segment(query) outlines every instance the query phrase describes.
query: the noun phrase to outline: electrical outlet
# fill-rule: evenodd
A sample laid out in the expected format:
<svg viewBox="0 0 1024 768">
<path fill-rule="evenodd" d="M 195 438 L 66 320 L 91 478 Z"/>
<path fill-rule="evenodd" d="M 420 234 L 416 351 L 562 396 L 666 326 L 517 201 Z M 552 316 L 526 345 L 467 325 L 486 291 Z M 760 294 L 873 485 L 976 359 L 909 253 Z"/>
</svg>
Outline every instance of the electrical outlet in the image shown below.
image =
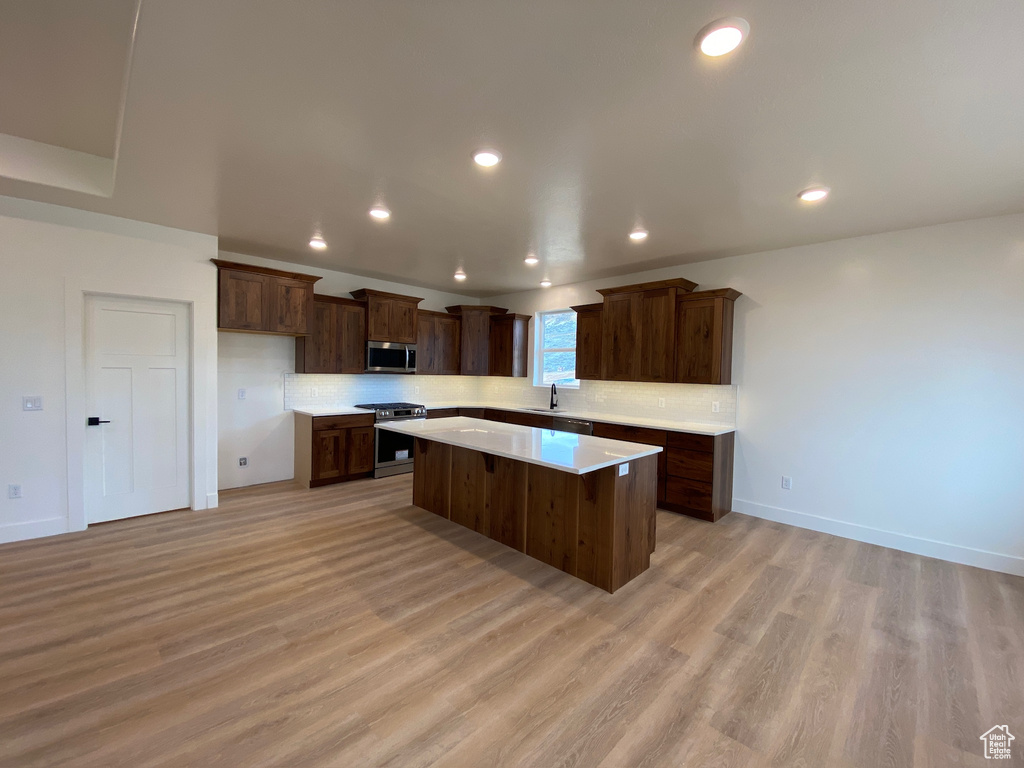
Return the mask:
<svg viewBox="0 0 1024 768">
<path fill-rule="evenodd" d="M 781 485 L 782 489 L 787 490 L 792 490 L 792 477 L 786 476 L 782 476 L 782 480 Z"/>
<path fill-rule="evenodd" d="M 628 475 L 629 471 L 629 462 L 618 465 L 618 475 L 623 476 Z"/>
<path fill-rule="evenodd" d="M 420 388 L 419 386 L 415 386 L 414 389 L 414 394 L 417 394 L 417 396 L 420 392 Z"/>
<path fill-rule="evenodd" d="M 240 467 L 247 467 L 247 463 L 248 463 L 247 457 L 240 457 L 238 461 Z"/>
<path fill-rule="evenodd" d="M 22 486 L 19 484 L 9 484 L 8 487 L 8 499 L 22 499 Z"/>
<path fill-rule="evenodd" d="M 237 392 L 237 396 L 239 400 L 245 400 L 246 398 L 246 389 L 242 388 L 240 388 Z"/>
<path fill-rule="evenodd" d="M 43 402 L 41 396 L 31 396 L 29 397 L 23 397 L 23 411 L 39 411 L 43 410 Z"/>
<path fill-rule="evenodd" d="M 660 397 L 659 399 L 658 397 L 658 407 L 661 408 L 665 408 L 665 399 L 664 397 Z"/>
<path fill-rule="evenodd" d="M 312 387 L 310 391 L 311 398 L 312 397 L 318 397 L 319 393 L 318 388 L 314 387 Z"/>
<path fill-rule="evenodd" d="M 713 401 L 712 404 L 712 412 L 715 413 L 719 413 L 720 411 L 720 402 L 718 401 Z"/>
</svg>

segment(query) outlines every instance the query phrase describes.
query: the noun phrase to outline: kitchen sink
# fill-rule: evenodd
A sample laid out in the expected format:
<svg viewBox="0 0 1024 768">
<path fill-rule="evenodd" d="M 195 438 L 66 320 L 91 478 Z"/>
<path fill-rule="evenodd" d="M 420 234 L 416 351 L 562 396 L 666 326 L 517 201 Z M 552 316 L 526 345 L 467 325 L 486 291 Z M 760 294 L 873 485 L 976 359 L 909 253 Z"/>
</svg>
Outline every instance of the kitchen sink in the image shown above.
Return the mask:
<svg viewBox="0 0 1024 768">
<path fill-rule="evenodd" d="M 549 408 L 526 408 L 525 410 L 542 413 L 560 413 L 564 412 L 564 409 L 557 408 L 553 409 Z"/>
</svg>

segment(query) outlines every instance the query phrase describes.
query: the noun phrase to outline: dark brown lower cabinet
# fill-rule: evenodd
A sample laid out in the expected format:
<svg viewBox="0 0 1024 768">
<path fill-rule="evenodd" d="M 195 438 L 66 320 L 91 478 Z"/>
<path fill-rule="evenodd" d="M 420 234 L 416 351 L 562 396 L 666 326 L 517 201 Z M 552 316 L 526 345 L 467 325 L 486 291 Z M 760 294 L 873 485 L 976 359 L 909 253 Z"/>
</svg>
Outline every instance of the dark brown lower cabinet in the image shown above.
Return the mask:
<svg viewBox="0 0 1024 768">
<path fill-rule="evenodd" d="M 428 410 L 427 415 L 428 420 L 429 419 L 456 417 L 460 415 L 460 408 L 436 408 Z"/>
<path fill-rule="evenodd" d="M 629 462 L 629 473 L 620 476 L 615 466 L 577 475 L 417 437 L 414 451 L 413 504 L 471 529 L 612 593 L 648 569 L 656 538 L 655 526 L 657 461 L 653 455 Z"/>
<path fill-rule="evenodd" d="M 314 417 L 305 414 L 295 413 L 295 479 L 306 487 L 314 487 L 372 476 L 374 460 L 374 439 L 373 414 Z"/>
</svg>

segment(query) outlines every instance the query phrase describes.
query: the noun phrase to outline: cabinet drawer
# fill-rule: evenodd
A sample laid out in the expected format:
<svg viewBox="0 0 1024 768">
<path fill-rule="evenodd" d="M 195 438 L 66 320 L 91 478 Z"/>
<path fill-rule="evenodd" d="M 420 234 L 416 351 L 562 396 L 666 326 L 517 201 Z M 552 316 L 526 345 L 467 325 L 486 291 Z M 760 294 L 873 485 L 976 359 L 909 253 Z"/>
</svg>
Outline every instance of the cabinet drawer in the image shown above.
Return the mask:
<svg viewBox="0 0 1024 768">
<path fill-rule="evenodd" d="M 510 411 L 505 413 L 505 419 L 506 423 L 538 428 L 547 429 L 553 428 L 554 421 L 553 417 L 545 414 L 532 414 Z"/>
<path fill-rule="evenodd" d="M 683 478 L 674 477 L 670 475 L 667 479 L 666 488 L 666 499 L 668 503 L 707 513 L 712 512 L 712 484 Z"/>
<path fill-rule="evenodd" d="M 372 427 L 374 423 L 374 416 L 371 414 L 361 415 L 349 415 L 313 417 L 313 430 L 320 430 L 343 429 L 358 427 Z"/>
<path fill-rule="evenodd" d="M 668 447 L 667 452 L 667 474 L 671 476 L 704 482 L 710 484 L 713 479 L 714 454 L 705 452 Z"/>
<path fill-rule="evenodd" d="M 630 442 L 662 446 L 666 445 L 666 431 L 633 426 L 594 422 L 593 427 L 593 436 Z"/>
<path fill-rule="evenodd" d="M 447 408 L 443 409 L 433 409 L 427 411 L 427 419 L 443 418 L 456 417 L 460 415 L 460 409 L 456 408 Z"/>
<path fill-rule="evenodd" d="M 483 419 L 485 418 L 485 409 L 481 408 L 468 408 L 459 408 L 459 416 L 465 417 Z"/>
<path fill-rule="evenodd" d="M 676 432 L 671 432 L 668 436 L 668 446 L 670 447 L 693 451 L 700 451 L 709 453 L 713 453 L 714 449 L 714 437 L 709 435 L 704 435 Z"/>
</svg>

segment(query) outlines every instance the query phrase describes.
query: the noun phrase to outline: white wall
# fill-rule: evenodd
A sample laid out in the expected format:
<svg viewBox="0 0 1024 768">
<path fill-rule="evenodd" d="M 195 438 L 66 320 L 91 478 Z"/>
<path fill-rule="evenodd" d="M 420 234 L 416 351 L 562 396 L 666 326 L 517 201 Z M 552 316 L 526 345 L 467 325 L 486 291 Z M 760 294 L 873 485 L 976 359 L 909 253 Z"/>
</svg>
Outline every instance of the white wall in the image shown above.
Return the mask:
<svg viewBox="0 0 1024 768">
<path fill-rule="evenodd" d="M 291 374 L 290 380 L 307 382 L 318 379 L 325 382 L 316 401 L 331 397 L 331 404 L 363 402 L 376 399 L 408 399 L 414 396 L 412 377 L 394 376 L 294 376 L 294 339 L 284 337 L 222 332 L 219 336 L 219 363 L 220 374 L 218 400 L 220 415 L 218 462 L 221 490 L 293 478 L 294 425 L 292 412 L 285 405 L 285 373 Z M 237 253 L 221 252 L 219 258 L 278 269 L 322 276 L 313 289 L 319 294 L 347 297 L 354 289 L 369 288 L 424 298 L 420 308 L 438 311 L 455 304 L 479 304 L 478 300 L 464 296 L 363 277 L 337 271 L 312 268 Z M 246 400 L 238 400 L 238 389 L 246 389 Z M 240 456 L 249 459 L 244 469 L 237 464 Z M 441 377 L 420 377 L 420 386 L 428 388 L 425 379 Z M 439 393 L 445 393 L 445 385 L 435 387 Z M 447 390 L 465 393 L 449 384 Z"/>
<path fill-rule="evenodd" d="M 81 333 L 85 293 L 96 292 L 185 301 L 191 304 L 194 322 L 193 397 L 193 507 L 200 510 L 217 503 L 216 436 L 216 269 L 208 260 L 216 254 L 216 238 L 55 206 L 0 196 L 0 361 L 0 542 L 81 529 L 85 525 L 82 503 L 82 446 L 85 422 L 81 361 Z M 44 400 L 43 412 L 22 412 L 21 397 L 40 394 Z M 22 484 L 23 499 L 7 499 L 7 484 Z"/>
<path fill-rule="evenodd" d="M 734 508 L 738 511 L 933 556 L 1024 575 L 1024 214 L 897 232 L 750 255 L 488 299 L 492 303 L 525 313 L 600 300 L 595 288 L 679 276 L 699 282 L 702 289 L 732 287 L 745 293 L 736 303 L 734 378 L 738 395 Z M 793 476 L 793 491 L 780 489 L 783 474 Z"/>
</svg>

